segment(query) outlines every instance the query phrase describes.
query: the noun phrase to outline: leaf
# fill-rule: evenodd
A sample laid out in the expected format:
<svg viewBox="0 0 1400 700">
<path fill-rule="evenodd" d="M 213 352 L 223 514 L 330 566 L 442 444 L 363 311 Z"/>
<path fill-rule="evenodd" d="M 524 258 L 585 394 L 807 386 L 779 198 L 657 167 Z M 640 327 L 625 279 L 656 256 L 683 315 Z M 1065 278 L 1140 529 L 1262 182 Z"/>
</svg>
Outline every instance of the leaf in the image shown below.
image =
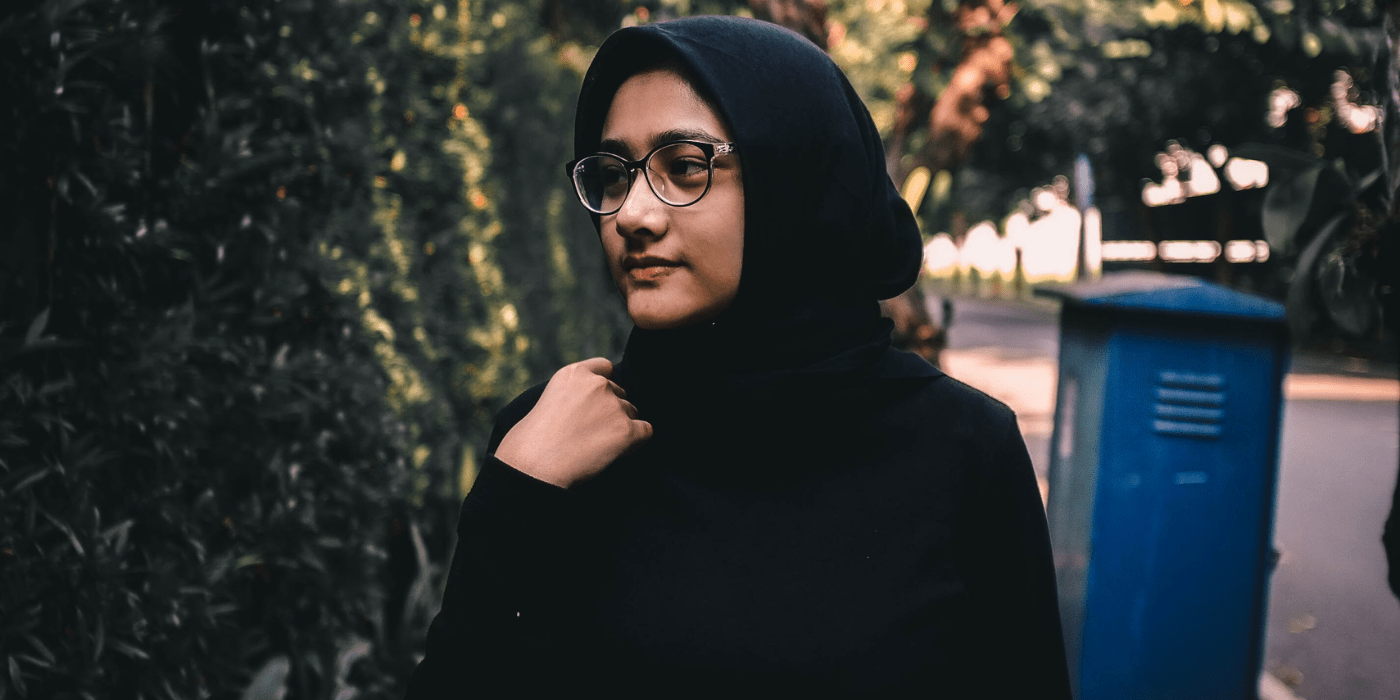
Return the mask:
<svg viewBox="0 0 1400 700">
<path fill-rule="evenodd" d="M 1344 174 L 1325 161 L 1309 154 L 1275 145 L 1248 143 L 1232 150 L 1232 155 L 1264 162 L 1268 165 L 1269 179 L 1261 209 L 1261 224 L 1266 238 L 1274 251 L 1285 254 L 1301 251 L 1338 211 L 1350 209 L 1355 197 L 1355 190 Z"/>
<path fill-rule="evenodd" d="M 109 642 L 113 650 L 131 658 L 139 660 L 150 660 L 150 656 L 144 651 L 130 644 L 114 638 Z"/>
<path fill-rule="evenodd" d="M 286 656 L 279 655 L 271 659 L 260 668 L 242 695 L 240 700 L 281 700 L 287 692 L 286 680 L 290 670 L 290 662 Z"/>
<path fill-rule="evenodd" d="M 1343 211 L 1324 224 L 1321 229 L 1307 244 L 1298 256 L 1293 278 L 1288 288 L 1285 304 L 1288 323 L 1293 337 L 1298 338 L 1307 337 L 1318 317 L 1317 269 L 1328 244 L 1335 236 L 1341 224 L 1347 217 Z"/>
<path fill-rule="evenodd" d="M 20 492 L 51 474 L 54 470 L 50 467 L 44 467 L 20 481 L 10 492 L 11 495 Z"/>
<path fill-rule="evenodd" d="M 218 583 L 227 573 L 232 568 L 233 564 L 232 557 L 226 555 L 222 555 L 215 558 L 209 563 L 206 574 L 208 583 L 212 585 Z"/>
<path fill-rule="evenodd" d="M 25 637 L 35 649 L 49 664 L 53 664 L 57 662 L 54 655 L 39 638 L 31 634 L 26 634 Z"/>
<path fill-rule="evenodd" d="M 31 655 L 25 654 L 16 654 L 14 658 L 20 659 L 32 666 L 36 666 L 43 669 L 51 669 L 53 664 Z"/>
<path fill-rule="evenodd" d="M 106 529 L 101 532 L 101 537 L 119 554 L 123 553 L 127 547 L 128 535 L 130 529 L 134 523 L 134 519 L 127 519 Z M 112 543 L 115 538 L 115 544 Z"/>
<path fill-rule="evenodd" d="M 1316 167 L 1309 168 L 1291 177 L 1285 177 L 1271 173 L 1271 180 L 1262 205 L 1261 221 L 1265 236 L 1272 248 L 1279 251 L 1289 251 L 1298 237 L 1311 206 L 1319 175 L 1324 166 L 1319 163 Z"/>
<path fill-rule="evenodd" d="M 21 675 L 18 663 L 14 656 L 8 656 L 8 668 L 10 679 L 10 683 L 22 698 L 27 696 L 27 689 Z"/>
<path fill-rule="evenodd" d="M 103 619 L 99 614 L 96 625 L 95 638 L 95 643 L 93 655 L 93 664 L 97 663 L 103 653 L 105 646 L 105 625 Z"/>
<path fill-rule="evenodd" d="M 30 325 L 26 334 L 25 343 L 26 346 L 35 344 L 40 340 L 49 320 L 50 309 L 46 306 L 33 320 Z"/>
<path fill-rule="evenodd" d="M 337 655 L 335 681 L 337 697 L 342 696 L 348 689 L 353 695 L 354 689 L 349 686 L 349 678 L 351 670 L 355 663 L 369 656 L 372 652 L 372 647 L 368 641 L 358 637 L 352 637 L 341 642 L 341 647 Z"/>
<path fill-rule="evenodd" d="M 43 12 L 45 16 L 46 24 L 53 25 L 59 24 L 69 13 L 87 3 L 87 0 L 54 0 L 43 5 Z"/>
<path fill-rule="evenodd" d="M 1381 304 L 1376 292 L 1377 282 L 1357 262 L 1355 253 L 1349 253 L 1343 250 L 1344 243 L 1337 242 L 1318 261 L 1315 277 L 1322 306 L 1333 323 L 1346 334 L 1356 338 L 1366 338 L 1373 335 L 1381 319 Z"/>
<path fill-rule="evenodd" d="M 40 513 L 53 525 L 65 534 L 79 556 L 86 556 L 85 550 L 73 531 L 67 524 L 57 519 L 44 510 L 40 509 Z"/>
<path fill-rule="evenodd" d="M 75 386 L 76 382 L 72 376 L 65 377 L 67 378 L 46 383 L 36 392 L 36 397 L 43 398 L 53 394 L 58 393 Z"/>
</svg>

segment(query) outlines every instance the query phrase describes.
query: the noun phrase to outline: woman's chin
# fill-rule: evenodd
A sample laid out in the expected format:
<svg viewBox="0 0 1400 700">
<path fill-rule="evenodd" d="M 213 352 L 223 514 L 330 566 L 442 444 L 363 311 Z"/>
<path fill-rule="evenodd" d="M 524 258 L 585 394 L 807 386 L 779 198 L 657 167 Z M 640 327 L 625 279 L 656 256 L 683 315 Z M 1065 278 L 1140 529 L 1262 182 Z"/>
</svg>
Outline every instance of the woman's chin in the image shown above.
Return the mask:
<svg viewBox="0 0 1400 700">
<path fill-rule="evenodd" d="M 716 316 L 718 312 L 694 305 L 649 303 L 658 300 L 628 300 L 628 314 L 636 326 L 645 330 L 671 330 L 699 325 Z"/>
<path fill-rule="evenodd" d="M 671 330 L 695 325 L 700 322 L 686 315 L 651 311 L 639 312 L 633 312 L 629 310 L 629 315 L 636 326 L 645 330 Z"/>
<path fill-rule="evenodd" d="M 647 330 L 671 330 L 702 325 L 717 318 L 732 303 L 737 291 L 737 282 L 735 291 L 725 294 L 714 294 L 703 288 L 697 289 L 691 285 L 668 284 L 649 286 L 636 285 L 632 286 L 620 285 L 629 317 L 637 327 Z"/>
</svg>

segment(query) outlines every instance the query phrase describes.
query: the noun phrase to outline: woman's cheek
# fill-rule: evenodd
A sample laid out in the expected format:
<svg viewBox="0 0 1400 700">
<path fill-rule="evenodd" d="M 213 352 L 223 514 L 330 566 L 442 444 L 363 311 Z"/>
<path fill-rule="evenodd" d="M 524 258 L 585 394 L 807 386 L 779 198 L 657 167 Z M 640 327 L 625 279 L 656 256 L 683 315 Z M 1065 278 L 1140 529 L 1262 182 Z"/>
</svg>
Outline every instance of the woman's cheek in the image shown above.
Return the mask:
<svg viewBox="0 0 1400 700">
<path fill-rule="evenodd" d="M 736 264 L 732 270 L 727 265 L 723 268 L 710 271 L 703 281 L 696 280 L 704 285 L 701 294 L 704 298 L 704 305 L 708 308 L 711 315 L 717 315 L 729 306 L 737 294 L 739 283 L 739 272 Z"/>
</svg>

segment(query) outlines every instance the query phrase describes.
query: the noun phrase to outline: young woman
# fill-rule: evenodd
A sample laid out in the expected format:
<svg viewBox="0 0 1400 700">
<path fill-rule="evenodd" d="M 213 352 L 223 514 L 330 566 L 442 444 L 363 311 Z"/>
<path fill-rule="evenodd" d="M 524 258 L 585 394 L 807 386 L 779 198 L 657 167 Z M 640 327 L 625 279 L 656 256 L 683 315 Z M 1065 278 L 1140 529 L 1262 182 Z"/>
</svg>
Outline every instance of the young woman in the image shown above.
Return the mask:
<svg viewBox="0 0 1400 700">
<path fill-rule="evenodd" d="M 611 272 L 635 326 L 619 365 L 598 357 L 568 366 L 502 411 L 479 476 L 464 503 L 445 596 L 408 694 L 412 698 L 605 690 L 624 695 L 880 695 L 917 693 L 948 698 L 1066 698 L 1069 692 L 1046 525 L 1032 469 L 1013 415 L 1007 408 L 889 345 L 890 324 L 878 316 L 877 303 L 912 285 L 921 262 L 919 231 L 887 175 L 880 137 L 859 98 L 828 56 L 793 32 L 753 20 L 708 16 L 621 30 L 602 45 L 584 81 L 576 121 L 576 160 L 567 167 L 583 205 L 593 214 Z"/>
</svg>

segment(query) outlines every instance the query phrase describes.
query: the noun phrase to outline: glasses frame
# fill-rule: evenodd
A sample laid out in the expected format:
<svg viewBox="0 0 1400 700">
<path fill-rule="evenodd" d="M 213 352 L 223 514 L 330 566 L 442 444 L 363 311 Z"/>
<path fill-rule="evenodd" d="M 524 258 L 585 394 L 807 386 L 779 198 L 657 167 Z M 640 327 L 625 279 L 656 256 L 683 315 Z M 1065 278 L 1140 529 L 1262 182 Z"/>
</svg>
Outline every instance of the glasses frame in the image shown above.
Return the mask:
<svg viewBox="0 0 1400 700">
<path fill-rule="evenodd" d="M 629 160 L 616 154 L 600 152 L 571 161 L 565 165 L 565 171 L 574 186 L 575 193 L 584 207 L 592 213 L 602 216 L 614 214 L 622 208 L 630 194 L 635 183 L 637 170 L 642 170 L 646 173 L 650 172 L 647 166 L 654 155 L 663 149 L 680 144 L 689 144 L 700 148 L 707 157 L 707 180 L 705 188 L 696 199 L 685 204 L 674 204 L 658 193 L 648 174 L 643 174 L 643 178 L 656 198 L 669 206 L 680 208 L 691 206 L 698 202 L 707 194 L 713 183 L 714 159 L 719 156 L 733 154 L 737 151 L 733 142 L 713 142 L 684 139 L 660 144 L 639 160 Z M 577 177 L 580 167 L 585 160 L 600 156 L 613 158 L 623 163 L 628 175 L 627 193 L 615 209 L 599 211 L 590 206 Z"/>
</svg>

